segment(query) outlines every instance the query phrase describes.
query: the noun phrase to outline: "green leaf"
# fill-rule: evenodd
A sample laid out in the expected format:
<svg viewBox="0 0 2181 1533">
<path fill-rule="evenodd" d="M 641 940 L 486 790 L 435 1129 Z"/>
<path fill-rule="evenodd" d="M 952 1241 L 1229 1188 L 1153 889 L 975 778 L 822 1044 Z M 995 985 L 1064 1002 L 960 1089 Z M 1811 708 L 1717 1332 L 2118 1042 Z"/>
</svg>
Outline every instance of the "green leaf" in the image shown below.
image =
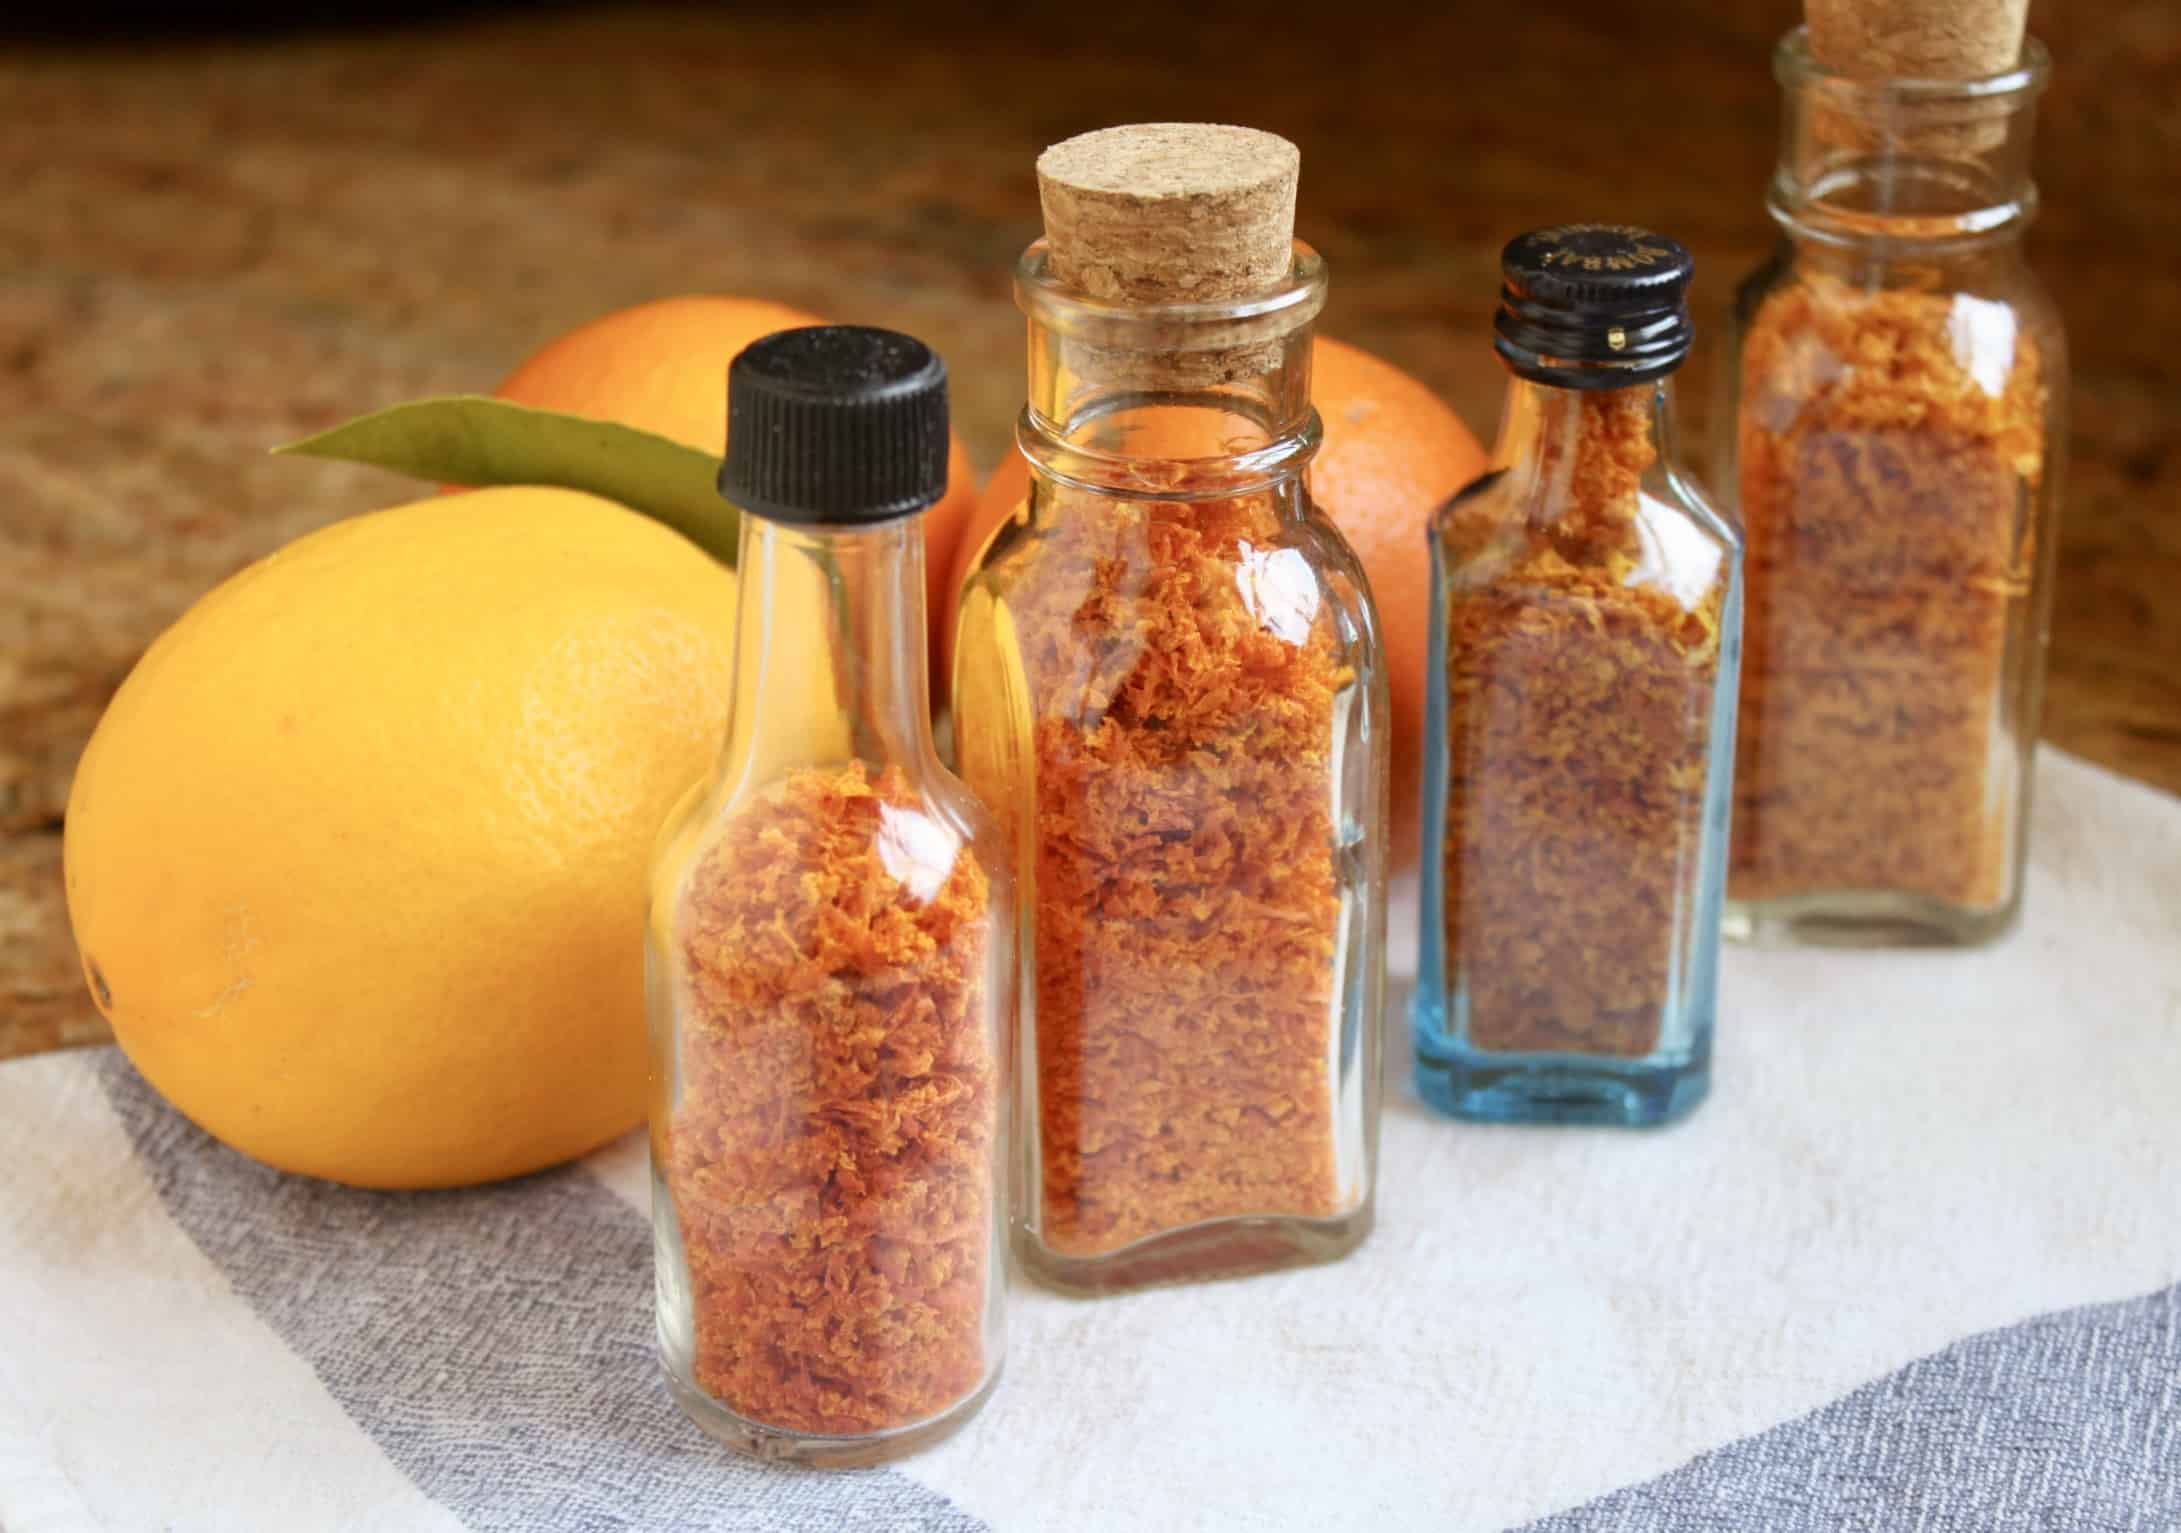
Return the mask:
<svg viewBox="0 0 2181 1533">
<path fill-rule="evenodd" d="M 551 485 L 589 492 L 618 502 L 679 531 L 729 564 L 736 556 L 737 512 L 717 493 L 718 457 L 622 424 L 519 405 L 485 396 L 463 395 L 427 399 L 393 406 L 275 449 L 276 453 L 358 462 L 437 481 L 470 485 Z"/>
</svg>

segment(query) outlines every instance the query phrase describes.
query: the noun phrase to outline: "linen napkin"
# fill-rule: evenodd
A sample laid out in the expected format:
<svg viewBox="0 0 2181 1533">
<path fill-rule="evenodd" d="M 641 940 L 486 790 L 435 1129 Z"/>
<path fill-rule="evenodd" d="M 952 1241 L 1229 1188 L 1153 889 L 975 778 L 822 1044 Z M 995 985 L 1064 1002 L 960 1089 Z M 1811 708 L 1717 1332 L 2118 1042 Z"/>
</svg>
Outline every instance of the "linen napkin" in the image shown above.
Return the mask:
<svg viewBox="0 0 2181 1533">
<path fill-rule="evenodd" d="M 1730 952 L 1713 1099 L 1685 1124 L 1652 1133 L 1466 1126 L 1433 1117 L 1407 1089 L 1404 1009 L 1390 1020 L 1379 1230 L 1351 1260 L 1308 1271 L 1085 1302 L 1018 1288 L 1005 1378 L 988 1408 L 952 1441 L 889 1470 L 825 1474 L 738 1461 L 677 1417 L 655 1372 L 642 1138 L 522 1182 L 448 1194 L 370 1194 L 276 1174 L 216 1145 L 162 1103 L 111 1048 L 0 1066 L 0 1530 L 381 1530 L 1499 1530 L 1564 1533 L 2069 1530 L 2174 1533 L 2181 1512 L 2181 802 L 2048 750 L 2040 759 L 2027 919 L 2001 946 L 1973 953 Z M 1412 903 L 1396 912 L 1400 973 L 1414 947 Z"/>
</svg>

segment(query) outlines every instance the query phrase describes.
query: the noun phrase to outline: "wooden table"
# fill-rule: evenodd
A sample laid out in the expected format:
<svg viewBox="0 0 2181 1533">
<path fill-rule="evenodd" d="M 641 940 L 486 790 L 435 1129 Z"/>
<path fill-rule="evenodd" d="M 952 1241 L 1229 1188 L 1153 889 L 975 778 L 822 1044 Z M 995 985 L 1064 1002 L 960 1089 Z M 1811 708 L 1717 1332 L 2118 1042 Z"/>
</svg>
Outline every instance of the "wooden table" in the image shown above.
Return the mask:
<svg viewBox="0 0 2181 1533">
<path fill-rule="evenodd" d="M 1767 53 L 1795 11 L 1778 0 L 1616 0 L 1412 18 L 1329 5 L 1283 19 L 1268 5 L 1176 9 L 1117 0 L 1043 35 L 1021 22 L 794 8 L 473 13 L 379 29 L 122 45 L 18 41 L 0 59 L 0 562 L 0 1056 L 104 1037 L 78 975 L 59 888 L 61 818 L 75 757 L 108 697 L 146 642 L 216 579 L 315 525 L 413 494 L 408 484 L 365 470 L 266 459 L 264 448 L 382 403 L 485 387 L 541 340 L 608 308 L 680 291 L 742 291 L 922 334 L 950 358 L 965 438 L 986 467 L 1002 454 L 1022 386 L 1022 325 L 1008 298 L 1009 265 L 1038 225 L 1031 162 L 1043 144 L 1096 125 L 1177 117 L 1248 122 L 1288 133 L 1305 151 L 1300 225 L 1335 273 L 1326 330 L 1394 358 L 1442 390 L 1481 433 L 1492 429 L 1501 377 L 1485 343 L 1500 243 L 1524 226 L 1576 217 L 1624 217 L 1676 232 L 1700 258 L 1700 317 L 1711 321 L 1772 236 L 1760 206 L 1778 119 Z M 2031 250 L 2065 306 L 2077 360 L 2073 439 L 2046 733 L 2057 745 L 2181 791 L 2181 302 L 2171 166 L 2181 162 L 2181 18 L 2167 0 L 2066 8 L 2045 0 L 2033 21 L 2060 61 L 2038 141 L 2048 211 Z M 1683 395 L 1701 425 L 1710 359 L 1699 356 Z"/>
</svg>

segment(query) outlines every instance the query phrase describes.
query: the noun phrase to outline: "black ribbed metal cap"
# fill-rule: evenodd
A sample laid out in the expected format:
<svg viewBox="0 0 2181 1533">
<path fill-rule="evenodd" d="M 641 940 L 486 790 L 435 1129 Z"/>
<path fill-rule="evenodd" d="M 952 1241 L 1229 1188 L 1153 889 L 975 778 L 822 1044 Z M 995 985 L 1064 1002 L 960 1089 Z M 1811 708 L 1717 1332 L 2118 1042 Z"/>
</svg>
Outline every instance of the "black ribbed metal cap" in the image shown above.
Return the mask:
<svg viewBox="0 0 2181 1533">
<path fill-rule="evenodd" d="M 898 332 L 859 326 L 815 326 L 779 332 L 751 344 L 734 358 L 729 369 L 727 455 L 718 480 L 721 494 L 741 509 L 770 520 L 807 525 L 856 525 L 886 521 L 920 511 L 944 496 L 947 482 L 949 427 L 945 367 L 924 343 Z"/>
<path fill-rule="evenodd" d="M 1497 352 L 1519 376 L 1557 387 L 1618 388 L 1660 377 L 1676 369 L 1687 356 L 1692 336 L 1686 298 L 1694 264 L 1687 250 L 1673 239 L 1627 225 L 1576 224 L 1531 231 L 1510 242 L 1502 253 L 1503 287 L 1495 323 Z"/>
</svg>

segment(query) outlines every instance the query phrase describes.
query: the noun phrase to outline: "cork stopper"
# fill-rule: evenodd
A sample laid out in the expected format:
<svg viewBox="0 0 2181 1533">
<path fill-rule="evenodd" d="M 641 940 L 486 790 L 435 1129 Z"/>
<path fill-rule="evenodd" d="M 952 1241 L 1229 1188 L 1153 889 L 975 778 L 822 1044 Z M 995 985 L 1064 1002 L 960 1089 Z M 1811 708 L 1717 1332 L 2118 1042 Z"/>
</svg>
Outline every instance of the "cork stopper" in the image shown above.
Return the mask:
<svg viewBox="0 0 2181 1533">
<path fill-rule="evenodd" d="M 1912 79 L 1926 81 L 1973 80 L 2007 72 L 2021 63 L 2028 0 L 1804 0 L 1811 60 L 1828 73 L 1859 81 Z M 1982 156 L 2007 142 L 2004 108 L 1986 104 L 1966 104 L 1946 112 L 1899 115 L 1875 122 L 1841 110 L 1820 109 L 1812 123 L 1819 138 L 1852 151 L 1888 150 L 1955 158 Z"/>
<path fill-rule="evenodd" d="M 1142 124 L 1089 132 L 1048 148 L 1036 164 L 1046 232 L 1046 273 L 1061 289 L 1101 303 L 1141 308 L 1245 299 L 1283 289 L 1294 270 L 1293 224 L 1300 156 L 1293 143 L 1262 130 L 1211 124 Z M 1070 350 L 1070 365 L 1080 374 L 1153 387 L 1201 389 L 1263 373 L 1280 361 L 1279 343 L 1223 344 L 1211 338 L 1217 326 L 1153 326 L 1142 348 L 1081 344 Z"/>
<path fill-rule="evenodd" d="M 2029 0 L 1805 0 L 1811 56 L 1825 70 L 1861 79 L 1892 78 L 1967 80 L 1998 74 L 2016 67 L 2021 56 Z"/>
<path fill-rule="evenodd" d="M 1207 124 L 1144 124 L 1110 128 L 1077 136 L 1047 149 L 1037 164 L 1051 275 L 1066 286 L 1099 301 L 1136 305 L 1218 301 L 1252 296 L 1281 286 L 1290 271 L 1300 151 L 1278 135 L 1249 128 Z"/>
</svg>

